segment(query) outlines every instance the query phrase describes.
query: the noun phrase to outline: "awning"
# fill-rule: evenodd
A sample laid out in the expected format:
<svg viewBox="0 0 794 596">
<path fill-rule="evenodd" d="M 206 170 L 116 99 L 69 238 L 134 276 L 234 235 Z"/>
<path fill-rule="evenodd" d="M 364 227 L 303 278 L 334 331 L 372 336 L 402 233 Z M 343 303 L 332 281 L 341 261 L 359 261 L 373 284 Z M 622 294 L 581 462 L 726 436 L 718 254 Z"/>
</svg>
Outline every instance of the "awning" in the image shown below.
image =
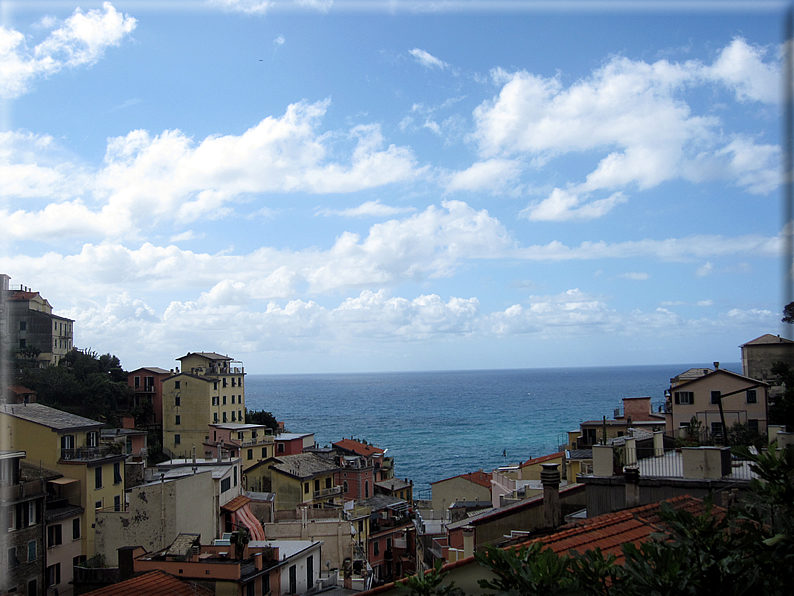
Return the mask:
<svg viewBox="0 0 794 596">
<path fill-rule="evenodd" d="M 221 506 L 221 509 L 232 513 L 251 502 L 251 499 L 243 495 L 240 495 Z"/>
<path fill-rule="evenodd" d="M 65 485 L 70 484 L 75 482 L 79 482 L 79 480 L 77 479 L 65 477 L 61 477 L 53 480 L 49 480 L 50 483 L 58 485 Z"/>
<path fill-rule="evenodd" d="M 249 529 L 251 540 L 265 541 L 265 534 L 262 525 L 250 511 L 247 504 L 246 504 L 232 513 L 232 522 L 244 526 Z"/>
</svg>

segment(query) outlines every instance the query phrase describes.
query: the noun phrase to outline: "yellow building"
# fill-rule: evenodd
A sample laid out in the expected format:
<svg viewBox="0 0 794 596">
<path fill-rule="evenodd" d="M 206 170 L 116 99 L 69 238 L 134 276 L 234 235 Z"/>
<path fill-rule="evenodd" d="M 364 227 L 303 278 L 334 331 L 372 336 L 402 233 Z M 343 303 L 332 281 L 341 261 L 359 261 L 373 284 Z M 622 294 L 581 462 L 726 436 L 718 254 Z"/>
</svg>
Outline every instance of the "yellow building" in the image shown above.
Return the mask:
<svg viewBox="0 0 794 596">
<path fill-rule="evenodd" d="M 264 492 L 275 492 L 275 510 L 292 510 L 301 505 L 306 505 L 315 508 L 341 508 L 343 487 L 335 484 L 335 474 L 339 469 L 334 462 L 311 452 L 283 456 L 262 462 L 250 469 L 251 479 L 259 475 Z"/>
<path fill-rule="evenodd" d="M 192 455 L 194 447 L 199 456 L 203 455 L 205 442 L 209 440 L 208 425 L 231 422 L 245 422 L 245 412 L 244 369 L 241 363 L 229 357 L 213 353 L 189 353 L 179 359 L 182 368 L 176 374 L 163 380 L 162 415 L 163 441 L 163 452 L 172 457 L 182 457 Z"/>
<path fill-rule="evenodd" d="M 124 462 L 127 456 L 121 452 L 117 453 L 109 446 L 99 444 L 102 423 L 36 403 L 24 405 L 0 404 L 0 423 L 3 431 L 0 435 L 0 448 L 26 450 L 26 461 L 31 464 L 60 472 L 64 477 L 56 481 L 61 487 L 61 496 L 68 498 L 71 505 L 83 507 L 81 539 L 83 556 L 92 557 L 95 553 L 94 526 L 97 509 L 109 508 L 119 510 L 124 509 Z"/>
</svg>

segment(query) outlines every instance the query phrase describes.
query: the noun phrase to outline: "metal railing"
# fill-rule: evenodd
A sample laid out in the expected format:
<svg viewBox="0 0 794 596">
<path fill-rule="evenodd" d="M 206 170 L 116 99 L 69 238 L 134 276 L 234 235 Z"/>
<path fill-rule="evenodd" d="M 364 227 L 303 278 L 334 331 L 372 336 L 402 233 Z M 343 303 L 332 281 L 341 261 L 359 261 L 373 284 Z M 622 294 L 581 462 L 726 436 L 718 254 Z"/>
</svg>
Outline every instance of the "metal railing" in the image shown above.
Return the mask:
<svg viewBox="0 0 794 596">
<path fill-rule="evenodd" d="M 100 459 L 114 455 L 112 448 L 106 445 L 100 445 L 102 446 L 91 447 L 69 448 L 60 448 L 60 458 L 63 460 L 91 460 Z"/>
<path fill-rule="evenodd" d="M 328 497 L 337 495 L 342 494 L 343 490 L 343 486 L 333 486 L 335 487 L 321 489 L 321 490 L 313 492 L 313 498 L 315 499 Z"/>
</svg>

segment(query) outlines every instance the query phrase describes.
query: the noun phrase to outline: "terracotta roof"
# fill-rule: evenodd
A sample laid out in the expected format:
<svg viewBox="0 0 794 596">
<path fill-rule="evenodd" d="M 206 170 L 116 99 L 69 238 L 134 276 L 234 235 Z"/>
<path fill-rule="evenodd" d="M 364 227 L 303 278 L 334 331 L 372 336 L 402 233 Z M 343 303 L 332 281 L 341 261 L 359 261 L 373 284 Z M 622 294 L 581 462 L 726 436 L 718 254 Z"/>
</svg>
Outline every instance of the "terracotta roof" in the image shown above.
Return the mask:
<svg viewBox="0 0 794 596">
<path fill-rule="evenodd" d="M 17 385 L 10 385 L 7 389 L 13 393 L 18 395 L 21 394 L 33 394 L 38 392 L 27 388 L 23 386 Z"/>
<path fill-rule="evenodd" d="M 616 554 L 618 565 L 623 563 L 622 545 L 630 542 L 637 545 L 650 540 L 652 534 L 661 531 L 659 514 L 662 503 L 654 503 L 648 505 L 591 518 L 565 527 L 560 531 L 550 535 L 538 537 L 511 548 L 516 548 L 536 542 L 541 542 L 558 554 L 574 550 L 580 554 L 600 547 L 604 554 Z M 695 515 L 702 514 L 705 510 L 705 505 L 702 500 L 686 495 L 665 501 L 678 510 L 686 510 Z M 391 591 L 402 584 L 402 580 L 363 592 L 358 596 L 370 596 Z M 476 563 L 474 557 L 469 557 L 441 567 L 442 572 Z M 713 510 L 718 516 L 725 510 L 714 506 Z"/>
<path fill-rule="evenodd" d="M 251 499 L 243 495 L 239 495 L 230 501 L 221 506 L 221 509 L 231 512 L 236 511 L 247 504 L 251 502 Z"/>
<path fill-rule="evenodd" d="M 564 458 L 565 452 L 560 451 L 556 453 L 530 459 L 523 463 L 520 467 L 524 467 L 544 463 L 556 459 Z"/>
<path fill-rule="evenodd" d="M 39 294 L 38 292 L 22 291 L 16 290 L 18 291 L 14 291 L 8 299 L 11 300 L 29 300 L 34 298 Z"/>
<path fill-rule="evenodd" d="M 195 583 L 181 580 L 163 571 L 156 570 L 104 588 L 86 593 L 84 594 L 92 596 L 138 596 L 143 593 L 149 596 L 211 596 L 215 593 Z"/>
<path fill-rule="evenodd" d="M 778 344 L 790 344 L 794 343 L 794 341 L 784 338 L 782 338 L 778 335 L 766 334 L 739 346 L 741 348 L 747 346 L 761 345 Z"/>
<path fill-rule="evenodd" d="M 350 439 L 344 439 L 333 444 L 334 446 L 347 451 L 351 451 L 362 456 L 369 456 L 383 454 L 386 450 Z"/>
<path fill-rule="evenodd" d="M 431 485 L 436 483 L 443 482 L 457 478 L 462 478 L 489 489 L 491 488 L 491 484 L 492 474 L 484 472 L 483 470 L 478 470 L 480 471 L 463 474 L 431 483 Z"/>
</svg>

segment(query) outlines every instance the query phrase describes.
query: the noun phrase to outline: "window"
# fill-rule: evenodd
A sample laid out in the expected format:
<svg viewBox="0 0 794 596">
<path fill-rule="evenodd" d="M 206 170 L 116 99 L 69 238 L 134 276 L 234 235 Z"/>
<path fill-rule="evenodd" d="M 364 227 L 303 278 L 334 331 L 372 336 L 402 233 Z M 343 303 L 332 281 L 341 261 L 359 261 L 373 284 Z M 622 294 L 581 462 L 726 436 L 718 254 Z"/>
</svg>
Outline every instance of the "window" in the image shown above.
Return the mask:
<svg viewBox="0 0 794 596">
<path fill-rule="evenodd" d="M 174 444 L 177 445 L 181 444 L 181 435 L 179 434 L 175 434 L 174 437 Z"/>
<path fill-rule="evenodd" d="M 176 395 L 175 398 L 175 405 L 176 407 L 181 406 L 181 397 L 180 395 Z"/>
<path fill-rule="evenodd" d="M 145 377 L 145 387 L 149 388 L 153 388 L 154 386 L 154 377 L 152 376 L 149 376 Z"/>
<path fill-rule="evenodd" d="M 217 391 L 218 387 L 218 383 L 219 382 L 215 381 L 213 383 L 213 390 Z"/>
<path fill-rule="evenodd" d="M 258 434 L 257 435 L 257 430 L 252 430 L 251 433 L 252 439 L 253 439 L 257 438 Z"/>
<path fill-rule="evenodd" d="M 332 488 L 332 479 L 330 476 L 326 478 L 325 484 L 325 488 L 329 489 Z"/>
<path fill-rule="evenodd" d="M 225 388 L 227 387 L 227 379 L 225 378 L 223 378 L 222 383 L 222 387 Z"/>
<path fill-rule="evenodd" d="M 387 537 L 386 540 L 386 551 L 391 550 L 392 544 L 392 539 Z"/>
<path fill-rule="evenodd" d="M 80 555 L 73 557 L 73 566 L 79 566 L 83 564 L 87 559 L 88 558 L 84 555 Z"/>
<path fill-rule="evenodd" d="M 314 568 L 313 559 L 313 555 L 308 557 L 306 562 L 307 580 L 307 585 L 310 590 L 314 587 L 314 583 L 313 566 Z"/>
<path fill-rule="evenodd" d="M 224 411 L 222 414 L 222 420 L 224 423 L 227 422 L 227 412 Z"/>
<path fill-rule="evenodd" d="M 241 441 L 244 439 L 244 432 L 240 431 L 238 431 L 237 436 L 238 440 L 242 440 Z"/>
<path fill-rule="evenodd" d="M 214 413 L 213 414 L 213 421 L 214 423 L 218 423 L 218 413 L 216 412 Z"/>
<path fill-rule="evenodd" d="M 693 392 L 675 392 L 674 397 L 675 404 L 688 405 L 694 404 L 694 396 Z"/>
<path fill-rule="evenodd" d="M 713 405 L 718 405 L 720 402 L 721 392 L 719 391 L 711 391 L 711 399 L 710 403 Z"/>
<path fill-rule="evenodd" d="M 237 472 L 237 466 L 234 466 L 233 471 L 234 486 L 236 487 L 238 483 Z"/>
<path fill-rule="evenodd" d="M 755 432 L 759 432 L 759 421 L 756 419 L 748 419 L 747 423 L 748 425 L 748 429 Z"/>
<path fill-rule="evenodd" d="M 757 403 L 757 394 L 756 390 L 752 389 L 754 390 L 747 390 L 746 395 L 746 402 L 749 404 L 753 404 Z"/>
<path fill-rule="evenodd" d="M 96 447 L 98 443 L 98 433 L 94 431 L 91 431 L 86 434 L 86 447 Z"/>
<path fill-rule="evenodd" d="M 58 563 L 47 567 L 46 572 L 45 583 L 45 587 L 49 587 L 55 585 L 60 584 L 61 580 L 61 574 L 60 563 Z"/>
<path fill-rule="evenodd" d="M 309 492 L 309 483 L 307 482 L 305 483 L 304 484 L 304 494 L 308 494 Z"/>
<path fill-rule="evenodd" d="M 32 526 L 38 523 L 37 507 L 35 501 L 30 501 L 28 504 L 28 525 Z"/>
<path fill-rule="evenodd" d="M 378 556 L 380 552 L 380 544 L 378 540 L 374 540 L 376 541 L 373 541 L 373 551 L 375 556 Z"/>
<path fill-rule="evenodd" d="M 180 389 L 180 383 L 182 383 L 178 380 L 174 382 L 174 388 L 176 389 Z"/>
<path fill-rule="evenodd" d="M 242 411 L 240 410 L 238 410 L 238 420 L 242 422 L 244 418 L 243 419 Z"/>
<path fill-rule="evenodd" d="M 343 483 L 343 490 L 346 495 L 349 491 L 349 486 L 346 480 Z"/>
<path fill-rule="evenodd" d="M 135 388 L 139 388 L 140 386 L 140 376 L 135 376 L 134 379 L 134 386 Z"/>
<path fill-rule="evenodd" d="M 180 415 L 176 415 L 175 418 L 175 425 L 180 425 L 181 423 L 181 417 Z"/>
<path fill-rule="evenodd" d="M 245 585 L 245 592 L 246 596 L 255 596 L 255 581 L 254 583 L 253 581 Z"/>
<path fill-rule="evenodd" d="M 365 498 L 369 498 L 369 486 L 368 481 L 365 481 Z"/>
<path fill-rule="evenodd" d="M 253 449 L 248 449 L 247 452 L 247 458 L 248 460 L 252 460 L 253 458 Z"/>
<path fill-rule="evenodd" d="M 266 573 L 266 574 L 262 576 L 262 596 L 266 596 L 269 594 L 270 590 L 270 577 L 268 573 Z"/>
<path fill-rule="evenodd" d="M 231 386 L 234 387 L 236 386 L 236 382 L 235 378 L 232 378 L 231 381 Z"/>
<path fill-rule="evenodd" d="M 235 404 L 235 395 L 231 395 L 231 404 Z"/>
<path fill-rule="evenodd" d="M 721 422 L 712 422 L 711 425 L 711 434 L 714 435 L 721 435 L 723 431 L 723 427 Z"/>
<path fill-rule="evenodd" d="M 221 482 L 221 492 L 223 493 L 231 489 L 231 478 L 227 477 L 228 478 L 224 478 Z"/>
<path fill-rule="evenodd" d="M 8 569 L 13 569 L 17 567 L 20 563 L 20 562 L 17 556 L 16 547 L 8 548 L 7 555 L 7 565 Z"/>
<path fill-rule="evenodd" d="M 320 483 L 319 479 L 315 479 L 314 484 L 314 490 L 315 492 L 319 492 L 320 490 Z"/>
<path fill-rule="evenodd" d="M 232 411 L 231 416 L 231 418 L 232 422 L 236 421 L 236 412 Z"/>
<path fill-rule="evenodd" d="M 102 501 L 100 500 L 95 502 L 95 509 L 101 509 L 102 507 Z"/>
<path fill-rule="evenodd" d="M 27 327 L 27 322 L 25 321 L 20 321 L 20 331 L 25 331 Z"/>
<path fill-rule="evenodd" d="M 7 530 L 10 531 L 17 529 L 16 524 L 16 517 L 15 513 L 16 513 L 15 507 L 11 506 L 12 507 L 8 507 L 8 521 Z"/>
<path fill-rule="evenodd" d="M 58 545 L 62 545 L 62 527 L 60 523 L 56 525 L 52 525 L 47 528 L 47 543 L 48 549 Z"/>
<path fill-rule="evenodd" d="M 212 399 L 212 405 L 215 406 L 219 405 L 219 397 L 217 396 L 213 396 Z"/>
<path fill-rule="evenodd" d="M 95 489 L 99 489 L 102 488 L 102 467 L 98 465 L 95 469 Z"/>
<path fill-rule="evenodd" d="M 30 541 L 28 544 L 28 561 L 31 562 L 35 561 L 37 558 L 37 541 Z"/>
<path fill-rule="evenodd" d="M 73 540 L 79 539 L 81 535 L 80 518 L 74 518 L 72 524 L 72 528 Z"/>
<path fill-rule="evenodd" d="M 261 457 L 264 459 L 268 458 L 267 457 L 267 450 L 264 446 L 261 450 Z"/>
<path fill-rule="evenodd" d="M 227 404 L 227 396 L 224 395 L 222 399 L 222 404 L 225 405 Z"/>
<path fill-rule="evenodd" d="M 121 511 L 121 497 L 117 494 L 114 498 L 114 511 Z"/>
<path fill-rule="evenodd" d="M 25 349 L 26 347 L 26 339 L 19 339 L 19 348 L 21 349 Z"/>
</svg>

